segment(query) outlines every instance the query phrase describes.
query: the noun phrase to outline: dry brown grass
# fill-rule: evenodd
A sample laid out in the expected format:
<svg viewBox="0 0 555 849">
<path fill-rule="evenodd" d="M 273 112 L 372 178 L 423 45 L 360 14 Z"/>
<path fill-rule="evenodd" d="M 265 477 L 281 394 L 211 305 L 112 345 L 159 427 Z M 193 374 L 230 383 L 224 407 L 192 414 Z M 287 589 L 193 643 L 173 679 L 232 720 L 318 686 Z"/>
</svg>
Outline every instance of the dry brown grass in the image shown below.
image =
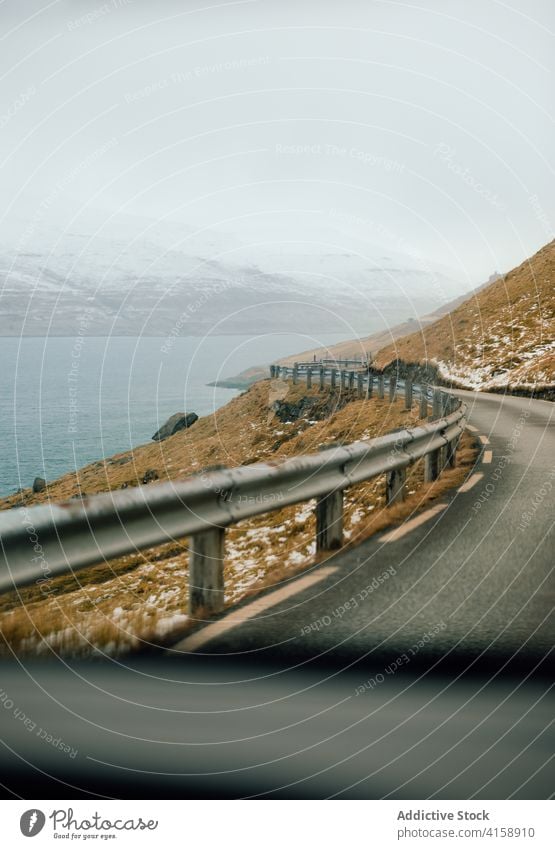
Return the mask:
<svg viewBox="0 0 555 849">
<path fill-rule="evenodd" d="M 487 288 L 483 289 L 452 312 L 417 333 L 413 333 L 382 349 L 376 356 L 376 364 L 382 368 L 396 358 L 411 362 L 430 362 L 439 365 L 442 372 L 464 384 L 481 388 L 506 385 L 523 386 L 551 384 L 555 378 L 555 288 L 553 284 L 553 271 L 555 264 L 555 241 L 549 243 L 536 254 Z"/>
<path fill-rule="evenodd" d="M 278 362 L 284 365 L 291 366 L 296 362 L 311 361 L 315 355 L 317 359 L 324 358 L 349 359 L 357 359 L 375 355 L 375 353 L 399 338 L 405 337 L 415 326 L 415 321 L 406 321 L 383 330 L 378 331 L 368 336 L 357 339 L 346 340 L 324 348 L 320 347 L 302 352 L 282 359 Z M 425 316 L 418 319 L 419 326 L 429 325 L 433 320 L 433 316 Z M 243 373 L 247 375 L 248 371 Z"/>
<path fill-rule="evenodd" d="M 129 453 L 87 467 L 52 483 L 45 494 L 22 493 L 25 504 L 72 496 L 78 487 L 89 494 L 137 484 L 149 468 L 156 468 L 160 479 L 181 477 L 214 464 L 236 465 L 312 452 L 328 444 L 375 437 L 396 428 L 414 425 L 418 420 L 417 410 L 405 411 L 401 402 L 356 399 L 353 395 L 295 387 L 282 381 L 263 381 L 211 416 L 202 419 L 189 430 L 181 432 L 162 443 L 142 446 Z M 188 547 L 185 539 L 52 579 L 48 584 L 49 594 L 46 598 L 35 585 L 0 597 L 0 628 L 7 652 L 45 654 L 51 651 L 76 654 L 106 653 L 112 654 L 165 644 L 183 631 L 187 623 L 188 575 Z M 314 561 L 315 522 L 312 504 L 301 504 L 272 512 L 232 527 L 227 531 L 225 572 L 226 604 L 236 603 L 253 588 L 272 586 Z M 397 508 L 385 510 L 383 480 L 376 479 L 352 488 L 346 494 L 345 526 L 348 545 L 398 516 Z M 316 399 L 311 414 L 323 416 L 329 406 L 331 414 L 322 421 L 302 420 L 289 424 L 280 422 L 271 411 L 271 401 L 285 394 L 287 402 L 297 401 L 308 394 Z M 429 498 L 422 488 L 422 464 L 416 464 L 409 473 L 407 510 L 414 509 L 419 498 Z M 5 498 L 1 506 L 8 508 L 18 500 Z M 450 480 L 448 472 L 441 483 Z"/>
<path fill-rule="evenodd" d="M 471 388 L 485 388 L 510 384 L 514 387 L 553 384 L 555 377 L 555 291 L 553 270 L 555 265 L 555 240 L 532 257 L 488 287 L 481 290 L 450 313 L 418 332 L 406 336 L 381 349 L 376 357 L 376 364 L 381 368 L 396 359 L 412 362 L 429 362 L 439 365 L 441 373 Z"/>
<path fill-rule="evenodd" d="M 318 348 L 285 358 L 280 362 L 290 365 L 295 361 L 331 356 L 342 358 L 359 357 L 371 352 L 377 366 L 382 368 L 397 359 L 436 365 L 444 377 L 463 387 L 481 389 L 504 387 L 552 387 L 555 381 L 555 289 L 553 275 L 555 260 L 555 242 L 551 242 L 529 259 L 488 287 L 481 288 L 459 305 L 456 301 L 448 314 L 443 307 L 438 312 L 419 319 L 417 332 L 411 332 L 415 324 L 406 322 L 364 338 L 344 341 L 328 348 Z"/>
</svg>

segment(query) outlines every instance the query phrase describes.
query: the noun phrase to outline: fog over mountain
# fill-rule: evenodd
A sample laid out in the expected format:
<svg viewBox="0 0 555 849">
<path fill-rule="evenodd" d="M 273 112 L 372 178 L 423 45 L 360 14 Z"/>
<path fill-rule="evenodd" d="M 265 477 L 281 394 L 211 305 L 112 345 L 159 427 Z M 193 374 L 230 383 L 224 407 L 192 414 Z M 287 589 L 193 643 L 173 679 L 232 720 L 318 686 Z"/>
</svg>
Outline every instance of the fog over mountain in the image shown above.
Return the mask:
<svg viewBox="0 0 555 849">
<path fill-rule="evenodd" d="M 0 241 L 0 335 L 10 335 L 150 335 L 162 336 L 175 332 L 185 335 L 288 331 L 364 333 L 404 318 L 428 312 L 460 293 L 464 284 L 450 270 L 430 265 L 420 257 L 384 249 L 333 228 L 319 225 L 312 241 L 290 242 L 259 230 L 257 242 L 243 243 L 224 231 L 205 230 L 201 232 L 175 222 L 164 222 L 118 215 L 106 227 L 100 218 L 94 223 L 89 215 L 86 232 L 60 232 L 42 221 L 29 238 L 23 221 Z"/>
<path fill-rule="evenodd" d="M 486 280 L 493 271 L 511 269 L 551 238 L 555 195 L 546 177 L 554 134 L 550 114 L 552 93 L 544 82 L 552 46 L 545 26 L 548 0 L 533 0 L 535 12 L 512 2 L 465 5 L 464 12 L 440 0 L 427 3 L 235 0 L 216 3 L 60 0 L 54 3 L 8 0 L 1 4 L 0 145 L 0 334 L 73 334 L 84 309 L 86 333 L 166 334 L 178 323 L 181 334 L 297 327 L 363 334 L 433 309 Z M 299 310 L 285 305 L 300 300 Z"/>
</svg>

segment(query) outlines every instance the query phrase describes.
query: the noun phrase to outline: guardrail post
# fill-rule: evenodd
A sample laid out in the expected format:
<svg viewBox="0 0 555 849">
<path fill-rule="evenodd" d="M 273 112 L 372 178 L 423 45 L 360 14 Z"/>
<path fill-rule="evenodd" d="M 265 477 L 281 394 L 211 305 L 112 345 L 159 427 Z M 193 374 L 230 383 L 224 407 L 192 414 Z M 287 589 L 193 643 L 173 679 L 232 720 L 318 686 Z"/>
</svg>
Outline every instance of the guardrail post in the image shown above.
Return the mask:
<svg viewBox="0 0 555 849">
<path fill-rule="evenodd" d="M 436 388 L 433 393 L 432 410 L 432 415 L 434 419 L 440 418 L 442 415 L 442 392 Z"/>
<path fill-rule="evenodd" d="M 316 507 L 316 547 L 317 551 L 322 551 L 336 549 L 341 547 L 343 539 L 343 490 L 336 490 L 319 498 Z"/>
<path fill-rule="evenodd" d="M 324 366 L 321 365 L 319 369 L 319 377 L 320 389 L 323 390 L 325 386 L 325 370 Z"/>
<path fill-rule="evenodd" d="M 439 477 L 440 471 L 440 457 L 441 449 L 437 449 L 432 451 L 425 456 L 425 460 L 424 479 L 426 483 L 434 481 Z"/>
<path fill-rule="evenodd" d="M 419 412 L 420 418 L 427 418 L 428 414 L 428 399 L 427 395 L 428 391 L 428 386 L 425 384 L 421 384 L 420 389 L 420 405 Z"/>
<path fill-rule="evenodd" d="M 364 396 L 364 376 L 362 373 L 358 373 L 357 376 L 357 393 L 359 398 L 365 397 Z"/>
<path fill-rule="evenodd" d="M 379 374 L 377 380 L 377 395 L 378 399 L 384 399 L 384 378 L 383 374 Z"/>
<path fill-rule="evenodd" d="M 397 379 L 395 376 L 391 376 L 389 380 L 389 398 L 390 402 L 394 402 L 396 398 L 397 384 Z"/>
<path fill-rule="evenodd" d="M 404 500 L 405 496 L 406 472 L 406 468 L 405 467 L 387 472 L 386 474 L 386 503 L 388 507 L 393 504 Z"/>
<path fill-rule="evenodd" d="M 447 446 L 447 462 L 450 468 L 456 468 L 456 453 L 458 445 L 458 437 L 449 442 Z"/>
<path fill-rule="evenodd" d="M 296 362 L 293 367 L 293 384 L 298 384 L 298 365 Z"/>
<path fill-rule="evenodd" d="M 332 389 L 336 389 L 337 370 L 334 368 L 331 369 L 330 384 Z"/>
<path fill-rule="evenodd" d="M 220 612 L 224 606 L 224 584 L 223 567 L 225 530 L 219 527 L 215 527 L 193 535 L 190 540 L 189 585 L 189 615 L 195 617 L 199 614 L 203 616 Z"/>
<path fill-rule="evenodd" d="M 348 386 L 349 384 L 349 390 L 353 390 L 354 386 L 355 372 L 350 370 L 349 375 L 349 381 Z"/>
<path fill-rule="evenodd" d="M 412 380 L 408 377 L 405 381 L 405 388 L 404 392 L 405 402 L 405 409 L 410 411 L 412 407 L 413 395 L 413 387 Z"/>
<path fill-rule="evenodd" d="M 312 368 L 308 366 L 306 376 L 306 383 L 307 389 L 312 387 Z"/>
</svg>

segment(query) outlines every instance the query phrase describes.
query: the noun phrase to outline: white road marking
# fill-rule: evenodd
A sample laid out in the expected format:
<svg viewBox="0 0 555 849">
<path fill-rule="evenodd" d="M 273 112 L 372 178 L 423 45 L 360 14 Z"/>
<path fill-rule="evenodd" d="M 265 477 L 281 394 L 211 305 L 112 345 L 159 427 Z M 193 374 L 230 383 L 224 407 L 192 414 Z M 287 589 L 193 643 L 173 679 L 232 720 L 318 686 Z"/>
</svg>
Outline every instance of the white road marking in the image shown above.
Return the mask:
<svg viewBox="0 0 555 849">
<path fill-rule="evenodd" d="M 435 515 L 444 510 L 449 505 L 445 504 L 439 504 L 430 508 L 414 518 L 384 534 L 380 539 L 381 542 L 393 542 L 401 538 L 413 530 L 427 521 Z"/>
<path fill-rule="evenodd" d="M 491 450 L 486 450 L 483 455 L 482 459 L 482 463 L 488 464 L 492 462 L 492 457 L 493 455 Z"/>
<path fill-rule="evenodd" d="M 458 488 L 458 492 L 467 492 L 475 485 L 484 477 L 484 473 L 474 473 L 469 479 Z"/>
<path fill-rule="evenodd" d="M 487 436 L 483 435 L 480 435 L 480 440 L 483 445 L 489 445 L 490 443 L 490 441 Z"/>
<path fill-rule="evenodd" d="M 478 428 L 475 427 L 469 424 L 467 424 L 466 427 L 467 430 L 471 432 L 476 433 L 478 432 Z"/>
<path fill-rule="evenodd" d="M 233 628 L 254 617 L 258 614 L 276 605 L 290 597 L 318 583 L 333 573 L 337 571 L 337 567 L 323 567 L 290 583 L 276 591 L 267 594 L 255 600 L 251 603 L 235 610 L 226 616 L 186 637 L 173 646 L 169 653 L 176 651 L 187 652 L 196 651 L 211 640 L 224 634 Z"/>
</svg>

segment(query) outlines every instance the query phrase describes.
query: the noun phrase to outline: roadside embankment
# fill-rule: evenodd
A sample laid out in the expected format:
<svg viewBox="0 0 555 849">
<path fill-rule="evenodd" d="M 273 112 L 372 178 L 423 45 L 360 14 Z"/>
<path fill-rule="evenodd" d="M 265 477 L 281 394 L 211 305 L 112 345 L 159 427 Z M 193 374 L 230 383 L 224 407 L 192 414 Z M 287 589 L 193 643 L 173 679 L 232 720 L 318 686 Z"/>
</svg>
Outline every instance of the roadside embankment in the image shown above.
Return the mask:
<svg viewBox="0 0 555 849">
<path fill-rule="evenodd" d="M 261 382 L 210 416 L 199 419 L 191 429 L 182 430 L 162 442 L 149 444 L 91 465 L 50 484 L 41 493 L 28 490 L 0 503 L 3 509 L 121 489 L 148 481 L 171 480 L 204 473 L 215 466 L 236 466 L 262 461 L 273 461 L 321 450 L 327 446 L 376 437 L 399 428 L 414 426 L 418 420 L 418 407 L 405 411 L 403 401 L 360 399 L 348 391 L 311 389 L 278 379 Z M 187 627 L 188 571 L 188 539 L 176 539 L 168 544 L 49 580 L 47 595 L 34 585 L 6 595 L 0 599 L 0 629 L 5 643 L 4 652 L 47 654 L 51 652 L 84 655 L 103 653 L 111 655 L 157 647 L 179 635 Z M 226 604 L 234 604 L 253 591 L 275 585 L 315 562 L 313 501 L 276 510 L 229 528 L 227 535 L 225 570 Z M 464 443 L 460 452 L 463 465 L 447 473 L 433 485 L 424 486 L 421 464 L 417 463 L 408 471 L 406 504 L 386 510 L 384 480 L 380 477 L 348 489 L 345 498 L 345 540 L 350 545 L 419 508 L 464 474 L 472 451 Z"/>
</svg>

